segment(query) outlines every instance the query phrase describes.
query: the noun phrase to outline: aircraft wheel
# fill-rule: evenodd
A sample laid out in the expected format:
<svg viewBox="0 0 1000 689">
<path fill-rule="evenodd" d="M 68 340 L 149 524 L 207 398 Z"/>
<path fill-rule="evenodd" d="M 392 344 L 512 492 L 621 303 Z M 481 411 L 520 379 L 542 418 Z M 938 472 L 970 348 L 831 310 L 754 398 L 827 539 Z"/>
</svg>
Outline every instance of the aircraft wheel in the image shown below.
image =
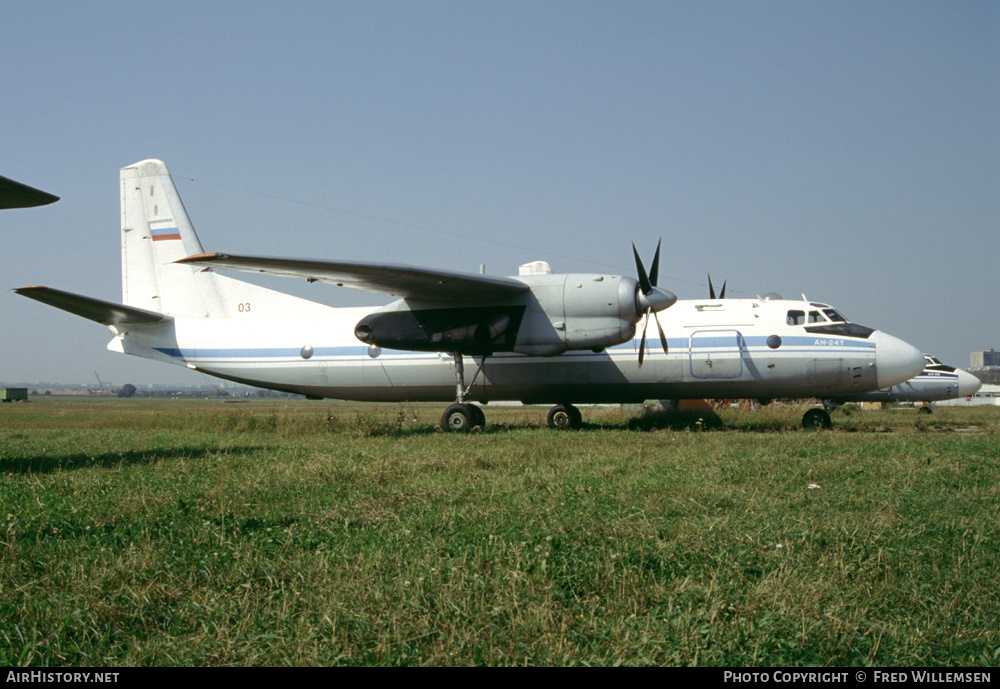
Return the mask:
<svg viewBox="0 0 1000 689">
<path fill-rule="evenodd" d="M 572 418 L 572 428 L 576 429 L 582 427 L 582 414 L 575 406 L 571 405 L 564 405 L 570 413 Z"/>
<path fill-rule="evenodd" d="M 810 409 L 802 416 L 802 427 L 809 429 L 830 429 L 832 425 L 829 413 L 822 409 Z"/>
<path fill-rule="evenodd" d="M 569 404 L 560 404 L 552 407 L 549 411 L 547 417 L 547 423 L 550 428 L 561 429 L 572 429 L 579 428 L 582 422 L 582 416 L 577 408 Z"/>
<path fill-rule="evenodd" d="M 468 405 L 472 419 L 473 426 L 478 426 L 482 429 L 485 429 L 486 424 L 485 415 L 482 409 L 476 405 L 470 404 Z"/>
<path fill-rule="evenodd" d="M 470 405 L 456 403 L 447 408 L 441 418 L 441 427 L 450 431 L 467 431 L 471 429 L 474 424 L 474 416 Z"/>
<path fill-rule="evenodd" d="M 918 409 L 918 413 L 927 414 L 931 414 L 933 410 L 932 409 L 931 407 L 927 406 L 923 406 Z"/>
</svg>

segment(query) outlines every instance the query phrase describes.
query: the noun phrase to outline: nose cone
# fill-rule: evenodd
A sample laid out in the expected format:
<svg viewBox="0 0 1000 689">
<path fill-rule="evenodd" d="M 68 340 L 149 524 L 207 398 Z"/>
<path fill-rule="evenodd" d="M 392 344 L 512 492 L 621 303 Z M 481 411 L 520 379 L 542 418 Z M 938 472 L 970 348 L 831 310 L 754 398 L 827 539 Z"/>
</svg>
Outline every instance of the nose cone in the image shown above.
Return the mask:
<svg viewBox="0 0 1000 689">
<path fill-rule="evenodd" d="M 970 373 L 960 369 L 955 369 L 958 376 L 958 397 L 968 397 L 973 395 L 978 392 L 982 385 L 981 381 Z"/>
<path fill-rule="evenodd" d="M 914 378 L 923 371 L 925 364 L 924 354 L 918 349 L 899 339 L 878 330 L 872 337 L 876 339 L 876 376 L 879 389 L 888 388 Z"/>
</svg>

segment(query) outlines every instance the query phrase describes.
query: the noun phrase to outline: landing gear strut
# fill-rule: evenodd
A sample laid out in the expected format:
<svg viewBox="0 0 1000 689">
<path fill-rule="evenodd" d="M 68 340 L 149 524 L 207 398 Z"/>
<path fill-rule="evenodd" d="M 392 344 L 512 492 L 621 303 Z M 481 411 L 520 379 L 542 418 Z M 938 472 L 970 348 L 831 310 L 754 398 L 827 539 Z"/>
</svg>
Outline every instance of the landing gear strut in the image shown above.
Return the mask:
<svg viewBox="0 0 1000 689">
<path fill-rule="evenodd" d="M 477 427 L 481 429 L 485 428 L 485 416 L 481 408 L 475 405 L 467 403 L 466 398 L 479 374 L 483 369 L 486 358 L 485 354 L 481 359 L 478 367 L 468 387 L 464 384 L 464 365 L 462 353 L 454 353 L 456 381 L 456 403 L 449 406 L 442 416 L 440 425 L 442 429 L 452 431 L 467 431 Z"/>
</svg>

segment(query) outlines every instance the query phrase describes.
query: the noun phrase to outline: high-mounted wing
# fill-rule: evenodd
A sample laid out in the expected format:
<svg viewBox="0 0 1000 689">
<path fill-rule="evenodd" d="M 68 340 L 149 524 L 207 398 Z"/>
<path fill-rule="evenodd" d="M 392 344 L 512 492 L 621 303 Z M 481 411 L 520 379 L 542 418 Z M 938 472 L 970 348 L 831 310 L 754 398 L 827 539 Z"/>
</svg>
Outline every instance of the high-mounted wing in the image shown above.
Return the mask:
<svg viewBox="0 0 1000 689">
<path fill-rule="evenodd" d="M 88 297 L 43 286 L 31 286 L 14 289 L 16 293 L 105 325 L 142 324 L 153 324 L 171 320 L 170 316 L 155 312 Z"/>
<path fill-rule="evenodd" d="M 245 256 L 216 253 L 203 253 L 183 258 L 175 263 L 196 265 L 316 281 L 397 297 L 440 302 L 480 302 L 513 297 L 530 289 L 524 282 L 509 278 L 450 271 L 444 271 L 404 265 Z"/>
</svg>

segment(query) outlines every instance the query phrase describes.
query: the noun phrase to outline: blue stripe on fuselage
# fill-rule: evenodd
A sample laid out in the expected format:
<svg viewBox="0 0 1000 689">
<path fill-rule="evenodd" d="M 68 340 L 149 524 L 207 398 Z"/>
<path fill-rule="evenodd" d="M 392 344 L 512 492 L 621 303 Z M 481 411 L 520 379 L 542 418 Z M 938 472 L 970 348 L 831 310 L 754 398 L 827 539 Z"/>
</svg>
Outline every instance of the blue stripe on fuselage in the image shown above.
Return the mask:
<svg viewBox="0 0 1000 689">
<path fill-rule="evenodd" d="M 742 337 L 741 351 L 750 353 L 759 352 L 768 353 L 784 350 L 792 350 L 798 353 L 828 353 L 846 350 L 852 352 L 875 349 L 875 343 L 868 340 L 854 340 L 846 338 L 785 337 L 779 350 L 768 348 L 764 336 Z M 301 360 L 301 349 L 292 347 L 256 348 L 172 348 L 162 347 L 155 350 L 171 357 L 186 360 L 206 359 L 235 361 L 292 359 Z M 314 347 L 311 359 L 348 358 L 368 359 L 369 346 L 365 345 L 350 346 Z M 732 351 L 734 340 L 732 334 L 724 337 L 698 337 L 696 351 L 702 352 L 710 350 Z M 686 355 L 689 351 L 690 340 L 686 338 L 668 339 L 668 349 L 673 354 Z M 424 360 L 434 352 L 416 352 L 400 350 L 383 350 L 381 355 L 396 358 L 418 356 Z M 638 343 L 633 340 L 606 350 L 617 353 L 634 352 L 638 349 Z M 662 348 L 659 339 L 647 339 L 647 348 L 650 354 L 657 354 Z M 596 356 L 591 350 L 573 350 L 560 355 L 564 357 Z M 498 353 L 491 358 L 523 357 L 524 355 L 509 353 Z"/>
</svg>

